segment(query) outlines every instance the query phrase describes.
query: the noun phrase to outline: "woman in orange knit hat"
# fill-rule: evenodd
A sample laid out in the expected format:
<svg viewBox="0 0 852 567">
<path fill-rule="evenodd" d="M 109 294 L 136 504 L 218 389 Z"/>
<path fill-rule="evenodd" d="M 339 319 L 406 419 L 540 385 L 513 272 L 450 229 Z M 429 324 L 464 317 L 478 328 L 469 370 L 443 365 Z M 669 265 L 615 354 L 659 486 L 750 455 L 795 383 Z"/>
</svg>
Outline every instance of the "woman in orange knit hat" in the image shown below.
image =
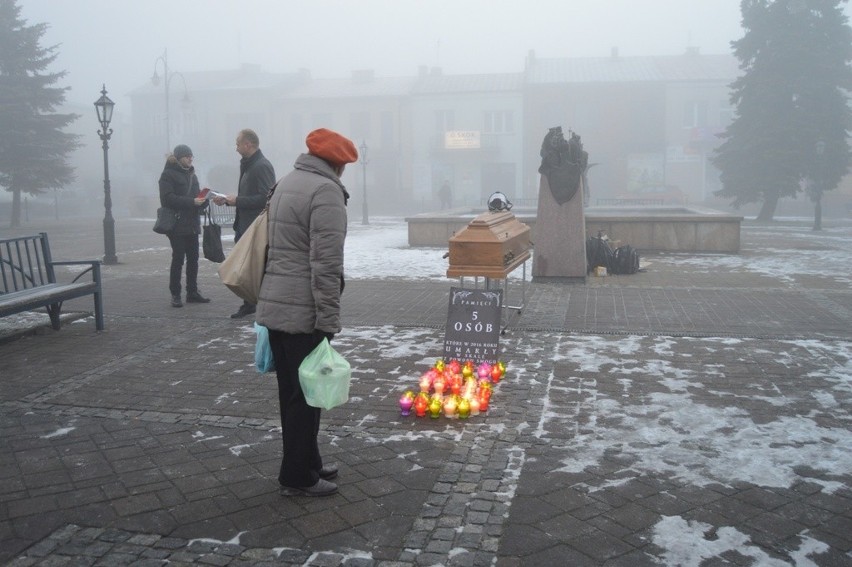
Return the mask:
<svg viewBox="0 0 852 567">
<path fill-rule="evenodd" d="M 325 338 L 332 339 L 340 330 L 340 298 L 343 287 L 343 254 L 347 225 L 346 204 L 349 196 L 340 179 L 346 164 L 357 161 L 358 153 L 354 143 L 339 133 L 322 128 L 309 133 L 306 140 L 308 151 L 298 157 L 291 172 L 278 181 L 269 204 L 269 251 L 256 314 L 256 322 L 267 327 L 276 367 L 283 441 L 283 455 L 278 478 L 282 495 L 328 496 L 337 492 L 337 485 L 330 481 L 338 475 L 337 466 L 323 463 L 317 441 L 320 424 L 320 409 L 307 405 L 299 382 L 298 369 L 305 357 Z"/>
</svg>

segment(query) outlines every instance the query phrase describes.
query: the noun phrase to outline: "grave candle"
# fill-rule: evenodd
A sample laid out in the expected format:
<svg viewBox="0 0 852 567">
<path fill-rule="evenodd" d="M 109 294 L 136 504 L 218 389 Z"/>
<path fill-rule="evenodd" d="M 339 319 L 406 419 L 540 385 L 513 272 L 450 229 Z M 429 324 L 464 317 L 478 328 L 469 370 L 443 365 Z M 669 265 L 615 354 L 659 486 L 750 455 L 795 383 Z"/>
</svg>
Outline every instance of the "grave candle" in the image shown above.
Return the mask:
<svg viewBox="0 0 852 567">
<path fill-rule="evenodd" d="M 455 417 L 457 404 L 455 396 L 450 396 L 446 398 L 443 408 L 444 415 L 450 418 Z"/>
<path fill-rule="evenodd" d="M 414 405 L 415 413 L 417 417 L 424 417 L 426 413 L 429 404 L 429 400 L 425 394 L 421 393 L 415 398 Z"/>
<path fill-rule="evenodd" d="M 461 391 L 462 384 L 460 376 L 453 376 L 450 381 L 450 386 L 451 392 L 455 395 L 460 395 Z"/>
<path fill-rule="evenodd" d="M 421 392 L 428 392 L 431 387 L 431 381 L 428 373 L 424 373 L 421 378 L 419 383 Z"/>
<path fill-rule="evenodd" d="M 491 366 L 486 362 L 482 362 L 477 368 L 477 375 L 481 378 L 487 378 L 491 373 Z"/>
<path fill-rule="evenodd" d="M 408 416 L 414 403 L 414 394 L 410 390 L 405 392 L 404 392 L 399 401 L 400 408 L 402 416 Z"/>
<path fill-rule="evenodd" d="M 461 399 L 458 404 L 457 409 L 458 417 L 462 419 L 467 419 L 471 413 L 470 402 L 465 399 Z"/>
<path fill-rule="evenodd" d="M 490 396 L 484 395 L 480 395 L 479 400 L 480 408 L 479 406 L 480 412 L 487 412 L 489 405 L 489 400 Z"/>
<path fill-rule="evenodd" d="M 431 418 L 436 419 L 440 416 L 442 408 L 442 401 L 439 396 L 435 396 L 430 400 L 429 407 L 429 413 Z"/>
</svg>

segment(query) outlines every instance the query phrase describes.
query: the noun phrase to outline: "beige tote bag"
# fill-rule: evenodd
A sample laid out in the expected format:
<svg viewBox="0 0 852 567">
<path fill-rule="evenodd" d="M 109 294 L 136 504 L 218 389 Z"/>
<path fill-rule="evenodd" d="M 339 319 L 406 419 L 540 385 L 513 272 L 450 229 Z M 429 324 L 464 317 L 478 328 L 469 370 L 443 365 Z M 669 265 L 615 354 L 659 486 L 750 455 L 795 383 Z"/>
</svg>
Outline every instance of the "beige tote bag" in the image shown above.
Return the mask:
<svg viewBox="0 0 852 567">
<path fill-rule="evenodd" d="M 260 289 L 265 270 L 268 246 L 268 214 L 265 209 L 252 223 L 233 248 L 230 253 L 219 267 L 218 272 L 221 281 L 234 293 L 241 298 L 253 304 L 258 303 Z"/>
</svg>

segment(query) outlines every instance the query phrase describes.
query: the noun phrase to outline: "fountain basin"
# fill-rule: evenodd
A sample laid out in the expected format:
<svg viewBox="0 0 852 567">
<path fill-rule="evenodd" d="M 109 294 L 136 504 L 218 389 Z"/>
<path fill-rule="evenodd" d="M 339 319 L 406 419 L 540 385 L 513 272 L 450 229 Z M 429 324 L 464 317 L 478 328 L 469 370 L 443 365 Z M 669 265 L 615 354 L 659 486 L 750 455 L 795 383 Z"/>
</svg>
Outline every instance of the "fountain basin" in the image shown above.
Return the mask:
<svg viewBox="0 0 852 567">
<path fill-rule="evenodd" d="M 589 207 L 585 209 L 586 235 L 597 235 L 599 230 L 608 235 L 611 240 L 630 245 L 642 251 L 698 252 L 719 253 L 738 253 L 740 249 L 740 228 L 743 217 L 701 207 L 623 207 L 614 206 L 610 207 Z M 408 244 L 414 247 L 446 247 L 451 236 L 463 229 L 478 215 L 482 213 L 483 209 L 462 208 L 447 211 L 419 214 L 405 219 L 408 225 Z M 536 239 L 536 210 L 528 207 L 515 207 L 511 211 L 519 221 L 530 226 L 533 244 Z"/>
</svg>

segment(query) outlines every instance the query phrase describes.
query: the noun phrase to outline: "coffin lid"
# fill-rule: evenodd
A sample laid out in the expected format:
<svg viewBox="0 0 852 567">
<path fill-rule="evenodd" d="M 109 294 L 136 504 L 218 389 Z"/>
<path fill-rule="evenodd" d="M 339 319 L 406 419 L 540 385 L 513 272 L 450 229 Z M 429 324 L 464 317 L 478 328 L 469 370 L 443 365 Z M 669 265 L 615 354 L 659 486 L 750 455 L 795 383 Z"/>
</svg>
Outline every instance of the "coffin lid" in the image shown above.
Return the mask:
<svg viewBox="0 0 852 567">
<path fill-rule="evenodd" d="M 450 242 L 470 239 L 475 233 L 481 237 L 485 236 L 486 234 L 498 239 L 508 238 L 510 234 L 515 235 L 519 232 L 523 232 L 527 226 L 516 219 L 514 215 L 508 211 L 497 211 L 483 213 L 476 217 L 462 230 L 450 237 Z"/>
</svg>

